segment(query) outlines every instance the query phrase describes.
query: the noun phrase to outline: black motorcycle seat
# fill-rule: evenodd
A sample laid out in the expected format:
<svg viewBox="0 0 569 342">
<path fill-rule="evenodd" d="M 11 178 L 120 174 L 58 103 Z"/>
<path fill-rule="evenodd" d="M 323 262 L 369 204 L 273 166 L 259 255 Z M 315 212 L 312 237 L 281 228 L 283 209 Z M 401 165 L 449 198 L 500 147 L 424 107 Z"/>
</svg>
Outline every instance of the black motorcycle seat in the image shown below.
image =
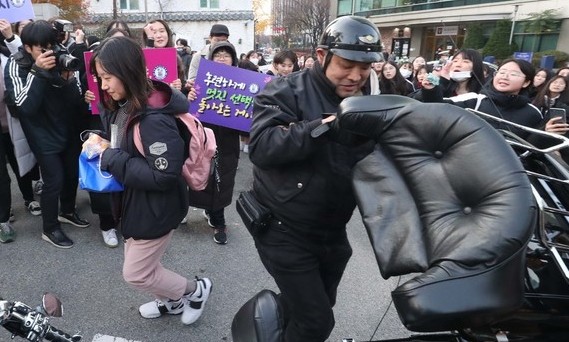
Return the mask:
<svg viewBox="0 0 569 342">
<path fill-rule="evenodd" d="M 537 209 L 533 199 L 530 183 L 518 158 L 500 134 L 482 119 L 454 105 L 424 103 L 395 96 L 380 95 L 349 98 L 343 101 L 338 114 L 338 123 L 341 129 L 373 139 L 377 142 L 375 151 L 359 162 L 354 171 L 354 186 L 359 207 L 383 277 L 419 272 L 420 274 L 392 291 L 393 300 L 402 321 L 407 328 L 414 331 L 437 331 L 457 329 L 485 323 L 520 306 L 523 299 L 523 274 L 525 259 L 524 251 L 534 227 Z M 402 106 L 394 105 L 399 100 Z"/>
</svg>

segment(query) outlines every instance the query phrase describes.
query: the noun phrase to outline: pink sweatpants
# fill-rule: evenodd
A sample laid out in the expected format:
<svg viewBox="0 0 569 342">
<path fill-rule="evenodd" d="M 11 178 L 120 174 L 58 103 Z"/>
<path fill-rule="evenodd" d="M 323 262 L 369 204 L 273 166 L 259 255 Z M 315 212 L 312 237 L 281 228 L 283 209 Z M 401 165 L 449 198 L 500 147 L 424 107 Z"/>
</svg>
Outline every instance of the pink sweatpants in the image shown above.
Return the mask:
<svg viewBox="0 0 569 342">
<path fill-rule="evenodd" d="M 188 279 L 163 267 L 160 261 L 168 246 L 174 231 L 173 230 L 168 234 L 159 238 L 151 240 L 136 240 L 131 238 L 125 241 L 124 253 L 123 276 L 125 281 L 134 287 L 148 293 L 163 301 L 170 299 L 176 300 L 182 297 L 186 289 Z"/>
</svg>

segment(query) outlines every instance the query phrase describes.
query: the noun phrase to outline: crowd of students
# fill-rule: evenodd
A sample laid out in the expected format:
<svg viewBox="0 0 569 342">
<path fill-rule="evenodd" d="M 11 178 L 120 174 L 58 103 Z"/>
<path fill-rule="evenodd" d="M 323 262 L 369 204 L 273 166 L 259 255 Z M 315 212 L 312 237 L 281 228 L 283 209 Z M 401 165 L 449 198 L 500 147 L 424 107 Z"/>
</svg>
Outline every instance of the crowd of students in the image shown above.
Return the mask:
<svg viewBox="0 0 569 342">
<path fill-rule="evenodd" d="M 201 59 L 260 72 L 263 58 L 253 50 L 239 58 L 226 25 L 215 24 L 210 28 L 210 44 L 192 55 L 186 41 L 180 38 L 174 43 L 172 31 L 166 20 L 156 19 L 143 26 L 143 42 L 136 42 L 126 22 L 114 21 L 107 26 L 105 37 L 87 36 L 78 28 L 73 39 L 67 32 L 62 40 L 51 30 L 53 23 L 41 20 L 12 25 L 0 19 L 0 31 L 4 38 L 0 43 L 0 56 L 4 75 L 0 78 L 5 96 L 0 96 L 0 116 L 3 128 L 0 143 L 0 242 L 14 242 L 16 229 L 12 226 L 10 180 L 5 164 L 10 162 L 26 207 L 32 215 L 42 215 L 43 226 L 42 239 L 59 248 L 71 248 L 74 244 L 61 228 L 61 222 L 84 228 L 91 224 L 78 215 L 75 206 L 77 187 L 77 159 L 81 148 L 80 131 L 104 132 L 92 135 L 100 148 L 101 169 L 108 171 L 125 186 L 124 192 L 111 194 L 89 193 L 91 209 L 98 217 L 104 243 L 109 247 L 117 247 L 124 240 L 123 278 L 132 286 L 153 295 L 156 299 L 139 307 L 141 317 L 155 318 L 165 314 L 182 314 L 183 324 L 191 324 L 199 318 L 211 291 L 212 283 L 208 278 L 189 279 L 163 267 L 161 261 L 176 228 L 185 221 L 189 206 L 203 209 L 203 215 L 211 227 L 214 242 L 223 245 L 229 242 L 224 210 L 231 204 L 240 150 L 247 152 L 248 138 L 239 131 L 211 124 L 204 124 L 214 131 L 218 147 L 220 186 L 211 184 L 203 191 L 189 191 L 178 173 L 184 158 L 184 141 L 178 133 L 174 115 L 186 111 L 189 103 L 198 97 L 194 82 Z M 470 49 L 459 50 L 439 68 L 431 68 L 421 56 L 400 64 L 390 61 L 371 62 L 367 59 L 342 57 L 319 48 L 317 58 L 305 55 L 300 64 L 297 54 L 290 50 L 279 51 L 265 72 L 279 79 L 273 85 L 288 96 L 287 82 L 291 80 L 320 82 L 317 88 L 333 88 L 336 102 L 351 95 L 368 94 L 393 94 L 412 97 L 425 102 L 446 102 L 465 108 L 475 109 L 525 126 L 567 135 L 569 126 L 560 116 L 551 116 L 552 108 L 569 110 L 569 68 L 562 68 L 554 75 L 523 60 L 508 59 L 495 71 L 486 68 L 478 51 Z M 152 81 L 147 78 L 143 49 L 177 47 L 177 78 L 168 84 Z M 82 62 L 84 51 L 93 51 L 93 58 L 76 71 L 57 68 L 53 48 L 60 43 Z M 96 96 L 86 85 L 87 69 L 97 78 L 101 115 L 92 115 L 89 106 Z M 344 94 L 341 85 L 343 74 L 363 64 L 357 88 L 348 85 L 349 94 Z M 142 154 L 134 147 L 132 125 L 139 121 L 144 150 L 151 153 Z M 107 134 L 112 124 L 118 127 L 119 147 L 109 147 Z M 40 170 L 44 184 L 40 201 L 36 201 L 32 188 L 33 180 L 39 180 Z M 496 127 L 512 130 L 524 139 L 529 136 L 524 131 L 494 123 Z M 252 153 L 261 146 L 258 136 Z M 321 113 L 309 113 L 318 116 L 313 122 L 319 123 Z M 156 143 L 163 147 L 154 154 Z M 264 156 L 256 152 L 257 161 Z"/>
</svg>

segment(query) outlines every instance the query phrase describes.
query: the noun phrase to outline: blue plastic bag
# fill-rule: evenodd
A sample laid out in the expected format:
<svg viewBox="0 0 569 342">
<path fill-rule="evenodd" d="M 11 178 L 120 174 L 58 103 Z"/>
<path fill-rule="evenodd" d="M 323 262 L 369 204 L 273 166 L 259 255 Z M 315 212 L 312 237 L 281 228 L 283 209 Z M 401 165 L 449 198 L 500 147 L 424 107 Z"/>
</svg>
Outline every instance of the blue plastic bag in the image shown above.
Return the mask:
<svg viewBox="0 0 569 342">
<path fill-rule="evenodd" d="M 88 158 L 86 152 L 82 152 L 79 157 L 79 184 L 81 189 L 93 192 L 105 193 L 123 191 L 123 185 L 114 178 L 111 174 L 100 169 L 100 155 L 97 155 L 91 158 Z"/>
</svg>

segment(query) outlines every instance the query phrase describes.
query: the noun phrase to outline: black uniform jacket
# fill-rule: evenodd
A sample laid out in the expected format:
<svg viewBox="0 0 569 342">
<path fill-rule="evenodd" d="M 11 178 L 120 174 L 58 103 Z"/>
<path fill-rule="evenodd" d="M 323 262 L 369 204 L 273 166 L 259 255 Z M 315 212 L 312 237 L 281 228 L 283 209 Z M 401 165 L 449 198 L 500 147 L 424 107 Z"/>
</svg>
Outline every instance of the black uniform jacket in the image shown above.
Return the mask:
<svg viewBox="0 0 569 342">
<path fill-rule="evenodd" d="M 355 204 L 351 183 L 351 169 L 357 161 L 373 150 L 373 144 L 367 144 L 351 147 L 334 142 L 326 134 L 316 138 L 311 137 L 311 131 L 321 124 L 323 114 L 331 113 L 335 114 L 342 99 L 335 92 L 335 86 L 326 78 L 320 65 L 317 62 L 313 68 L 275 79 L 268 84 L 260 94 L 255 97 L 254 106 L 254 116 L 250 136 L 249 154 L 254 166 L 254 182 L 253 187 L 259 200 L 270 208 L 277 218 L 286 222 L 292 228 L 304 231 L 311 231 L 317 234 L 332 230 L 343 230 L 352 214 Z M 364 94 L 369 94 L 369 90 L 363 89 Z"/>
<path fill-rule="evenodd" d="M 124 238 L 151 239 L 161 237 L 177 227 L 187 212 L 188 205 L 186 184 L 180 173 L 185 157 L 185 143 L 179 133 L 174 114 L 188 112 L 188 101 L 181 92 L 173 90 L 165 83 L 153 82 L 156 89 L 151 98 L 161 97 L 161 102 L 150 101 L 147 109 L 129 122 L 126 133 L 118 149 L 106 149 L 101 158 L 101 169 L 107 170 L 121 182 L 125 187 L 120 200 L 120 227 Z M 133 123 L 140 121 L 140 133 L 145 155 L 139 153 L 133 141 Z M 114 121 L 116 113 L 102 112 L 101 117 L 106 132 L 110 132 L 110 124 Z"/>
</svg>

